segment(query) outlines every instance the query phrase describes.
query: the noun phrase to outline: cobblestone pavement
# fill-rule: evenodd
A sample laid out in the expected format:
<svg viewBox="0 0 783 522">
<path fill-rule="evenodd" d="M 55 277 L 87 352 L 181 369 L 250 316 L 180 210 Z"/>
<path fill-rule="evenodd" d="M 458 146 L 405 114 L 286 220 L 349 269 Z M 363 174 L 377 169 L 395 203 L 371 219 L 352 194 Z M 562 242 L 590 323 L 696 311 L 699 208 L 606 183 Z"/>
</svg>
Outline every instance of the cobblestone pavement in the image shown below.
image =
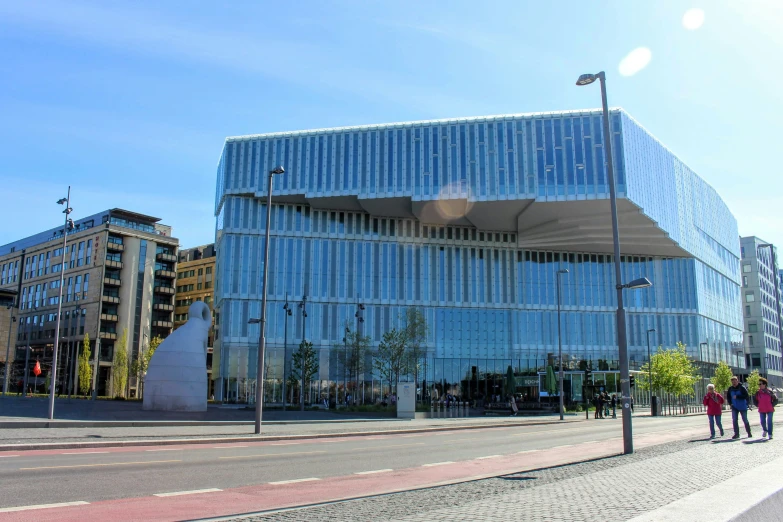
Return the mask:
<svg viewBox="0 0 783 522">
<path fill-rule="evenodd" d="M 783 456 L 783 441 L 762 441 L 758 439 L 742 439 L 735 441 L 725 438 L 715 442 L 704 440 L 681 441 L 641 449 L 634 454 L 453 485 L 363 499 L 242 519 L 246 521 L 286 521 L 331 522 L 335 520 L 363 522 L 373 520 L 409 522 L 420 521 L 486 520 L 499 521 L 623 521 L 645 513 L 701 490 L 715 483 Z"/>
</svg>

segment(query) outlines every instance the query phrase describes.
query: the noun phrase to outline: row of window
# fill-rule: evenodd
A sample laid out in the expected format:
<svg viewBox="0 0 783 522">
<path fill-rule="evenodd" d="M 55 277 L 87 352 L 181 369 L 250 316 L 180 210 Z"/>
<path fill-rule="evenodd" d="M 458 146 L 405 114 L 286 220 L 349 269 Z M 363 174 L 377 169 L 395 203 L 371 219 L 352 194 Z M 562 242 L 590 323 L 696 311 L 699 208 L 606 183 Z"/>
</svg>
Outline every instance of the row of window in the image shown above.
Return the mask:
<svg viewBox="0 0 783 522">
<path fill-rule="evenodd" d="M 48 295 L 48 290 L 58 290 L 60 283 L 59 279 L 51 281 L 23 287 L 20 302 L 19 302 L 21 310 L 51 305 L 57 305 L 59 297 L 59 292 L 52 292 L 52 295 Z M 65 286 L 63 293 L 63 302 L 66 303 L 73 301 L 78 301 L 86 298 L 89 288 L 89 273 L 81 275 L 71 276 L 64 280 Z"/>
<path fill-rule="evenodd" d="M 184 292 L 188 292 L 196 290 L 200 290 L 211 289 L 213 283 L 210 281 L 202 283 L 200 282 L 194 285 L 194 284 L 181 285 L 176 287 L 176 291 L 179 293 Z"/>
<path fill-rule="evenodd" d="M 85 265 L 89 265 L 92 261 L 93 248 L 92 244 L 93 240 L 91 239 L 86 241 L 75 242 L 65 248 L 65 257 L 62 248 L 58 248 L 52 251 L 26 257 L 24 268 L 24 280 L 61 271 L 61 267 L 73 269 Z M 63 256 L 59 263 L 52 265 L 53 259 Z M 70 259 L 67 258 L 70 252 Z"/>
<path fill-rule="evenodd" d="M 19 260 L 16 260 L 5 263 L 0 266 L 0 285 L 3 285 L 12 283 L 17 282 L 19 267 Z"/>
<path fill-rule="evenodd" d="M 197 271 L 192 269 L 190 270 L 182 271 L 178 273 L 178 278 L 182 278 L 195 277 L 196 275 L 201 276 L 205 273 L 208 275 L 212 273 L 212 267 L 211 266 L 204 268 L 199 268 Z"/>
</svg>

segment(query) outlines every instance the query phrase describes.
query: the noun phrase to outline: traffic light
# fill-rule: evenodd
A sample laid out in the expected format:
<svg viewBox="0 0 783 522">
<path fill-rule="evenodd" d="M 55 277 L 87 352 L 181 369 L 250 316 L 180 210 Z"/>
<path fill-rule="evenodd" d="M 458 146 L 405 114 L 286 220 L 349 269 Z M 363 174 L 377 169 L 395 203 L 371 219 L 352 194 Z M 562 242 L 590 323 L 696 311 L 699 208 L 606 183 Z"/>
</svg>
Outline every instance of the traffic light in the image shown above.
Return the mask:
<svg viewBox="0 0 783 522">
<path fill-rule="evenodd" d="M 635 385 L 635 377 L 634 375 L 630 375 L 630 386 L 632 389 Z"/>
<path fill-rule="evenodd" d="M 584 374 L 585 383 L 590 383 L 591 381 L 591 370 L 589 369 L 585 369 Z"/>
</svg>

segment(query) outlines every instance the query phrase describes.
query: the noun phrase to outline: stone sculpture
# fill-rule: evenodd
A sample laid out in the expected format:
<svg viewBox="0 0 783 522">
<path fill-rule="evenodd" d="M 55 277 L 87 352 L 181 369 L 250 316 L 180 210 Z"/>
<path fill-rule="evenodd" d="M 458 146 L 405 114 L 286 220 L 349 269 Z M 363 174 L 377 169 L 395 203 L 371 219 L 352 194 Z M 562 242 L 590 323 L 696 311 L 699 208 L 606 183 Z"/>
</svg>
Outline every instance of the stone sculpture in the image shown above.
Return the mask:
<svg viewBox="0 0 783 522">
<path fill-rule="evenodd" d="M 211 311 L 205 303 L 199 301 L 192 304 L 189 309 L 187 323 L 176 330 L 161 343 L 151 358 L 144 382 L 143 395 L 143 409 L 162 411 L 207 411 L 207 382 L 206 361 L 208 333 L 212 323 Z"/>
</svg>

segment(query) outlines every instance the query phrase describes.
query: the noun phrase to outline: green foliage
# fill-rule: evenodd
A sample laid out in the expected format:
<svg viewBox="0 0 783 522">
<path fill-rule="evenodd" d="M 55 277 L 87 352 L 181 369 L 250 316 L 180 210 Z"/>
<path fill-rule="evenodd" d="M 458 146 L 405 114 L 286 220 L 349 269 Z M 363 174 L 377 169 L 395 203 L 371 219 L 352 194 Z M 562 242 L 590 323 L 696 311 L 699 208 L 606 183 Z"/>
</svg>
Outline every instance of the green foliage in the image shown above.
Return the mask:
<svg viewBox="0 0 783 522">
<path fill-rule="evenodd" d="M 357 331 L 350 330 L 347 320 L 345 326 L 346 332 L 346 341 L 347 349 L 343 363 L 345 365 L 349 381 L 358 382 L 360 377 L 365 371 L 366 356 L 369 350 L 371 337 L 362 335 Z"/>
<path fill-rule="evenodd" d="M 115 346 L 112 371 L 112 388 L 114 397 L 125 397 L 126 387 L 129 369 L 128 363 L 127 344 L 127 329 L 125 329 Z"/>
<path fill-rule="evenodd" d="M 149 342 L 147 349 L 142 352 L 138 358 L 133 361 L 130 366 L 130 375 L 140 378 L 147 370 L 152 357 L 158 347 L 164 340 L 159 336 L 154 336 Z"/>
<path fill-rule="evenodd" d="M 636 382 L 640 389 L 649 390 L 651 383 L 653 390 L 676 395 L 691 395 L 695 393 L 694 385 L 700 377 L 698 371 L 686 354 L 686 346 L 678 341 L 677 348 L 663 350 L 659 347 L 657 353 L 651 356 L 652 374 L 652 384 L 648 377 L 650 367 L 646 363 L 641 369 L 641 373 L 637 374 Z"/>
<path fill-rule="evenodd" d="M 404 343 L 407 348 L 407 360 L 406 364 L 408 371 L 412 371 L 414 375 L 414 382 L 418 384 L 418 377 L 421 364 L 421 360 L 425 357 L 426 353 L 425 344 L 428 331 L 428 326 L 426 322 L 426 318 L 420 307 L 413 306 L 406 309 L 403 318 L 403 324 L 402 331 L 404 335 Z"/>
<path fill-rule="evenodd" d="M 292 367 L 291 374 L 294 379 L 303 379 L 305 388 L 312 379 L 319 371 L 319 364 L 316 350 L 313 347 L 313 343 L 303 339 L 298 348 L 292 355 Z M 301 405 L 304 412 L 304 402 L 302 398 Z M 304 395 L 304 390 L 301 390 L 302 396 Z"/>
<path fill-rule="evenodd" d="M 378 372 L 382 379 L 390 383 L 391 390 L 395 390 L 401 374 L 406 371 L 407 361 L 407 355 L 405 349 L 406 337 L 404 331 L 395 328 L 383 334 L 383 339 L 379 344 L 377 351 L 373 355 L 373 366 Z"/>
<path fill-rule="evenodd" d="M 721 361 L 716 368 L 712 381 L 716 388 L 719 393 L 724 393 L 730 386 L 733 373 L 729 366 L 725 362 Z"/>
<path fill-rule="evenodd" d="M 78 370 L 79 388 L 82 393 L 86 395 L 90 390 L 92 378 L 92 371 L 93 369 L 90 362 L 91 356 L 89 333 L 85 333 L 81 352 L 78 359 Z"/>
<path fill-rule="evenodd" d="M 759 383 L 760 375 L 758 370 L 753 370 L 748 376 L 746 380 L 747 387 L 749 395 L 752 397 L 757 393 L 760 387 Z"/>
</svg>

